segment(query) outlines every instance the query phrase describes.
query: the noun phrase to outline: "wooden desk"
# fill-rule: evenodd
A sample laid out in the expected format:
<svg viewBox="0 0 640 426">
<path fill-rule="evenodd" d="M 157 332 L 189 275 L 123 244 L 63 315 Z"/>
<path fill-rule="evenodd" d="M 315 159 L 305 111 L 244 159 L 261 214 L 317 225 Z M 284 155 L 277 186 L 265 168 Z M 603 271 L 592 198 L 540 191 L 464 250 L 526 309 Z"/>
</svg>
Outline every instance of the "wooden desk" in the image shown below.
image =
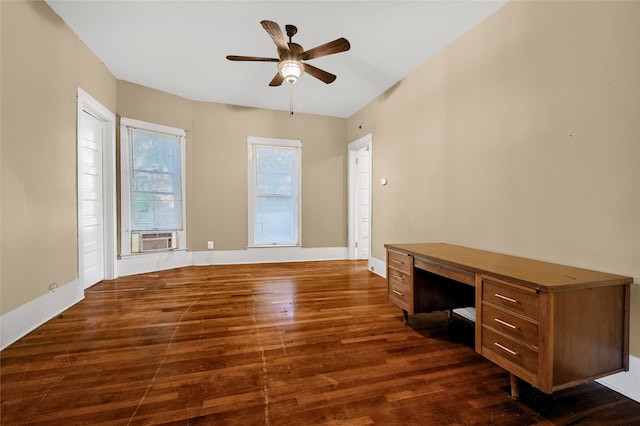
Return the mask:
<svg viewBox="0 0 640 426">
<path fill-rule="evenodd" d="M 440 243 L 423 244 L 387 244 L 388 299 L 402 310 L 405 323 L 410 314 L 451 309 L 464 306 L 476 306 L 475 337 L 475 350 L 511 373 L 512 397 L 518 398 L 517 377 L 548 393 L 629 369 L 629 311 L 631 278 L 622 276 Z"/>
</svg>

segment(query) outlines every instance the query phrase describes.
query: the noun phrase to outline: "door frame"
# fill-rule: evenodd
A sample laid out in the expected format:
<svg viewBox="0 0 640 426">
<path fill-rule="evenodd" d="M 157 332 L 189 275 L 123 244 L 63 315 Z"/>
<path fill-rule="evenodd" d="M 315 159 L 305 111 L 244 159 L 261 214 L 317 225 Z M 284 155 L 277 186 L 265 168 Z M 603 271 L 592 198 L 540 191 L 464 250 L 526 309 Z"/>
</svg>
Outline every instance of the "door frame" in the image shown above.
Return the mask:
<svg viewBox="0 0 640 426">
<path fill-rule="evenodd" d="M 78 86 L 77 93 L 77 197 L 78 257 L 78 278 L 85 289 L 84 262 L 82 249 L 84 245 L 82 227 L 82 206 L 80 201 L 82 197 L 81 162 L 80 163 L 81 153 L 80 116 L 86 112 L 92 115 L 103 123 L 102 146 L 102 189 L 103 223 L 103 253 L 104 275 L 105 279 L 114 279 L 118 277 L 117 270 L 117 234 L 116 222 L 117 218 L 116 203 L 116 115 Z"/>
<path fill-rule="evenodd" d="M 355 244 L 356 240 L 357 218 L 357 173 L 356 160 L 358 151 L 367 145 L 369 154 L 369 204 L 369 227 L 368 231 L 369 239 L 368 261 L 370 264 L 371 258 L 371 234 L 372 212 L 372 162 L 373 155 L 372 148 L 372 135 L 371 133 L 356 140 L 348 145 L 348 258 L 352 260 L 356 259 L 356 249 Z"/>
</svg>

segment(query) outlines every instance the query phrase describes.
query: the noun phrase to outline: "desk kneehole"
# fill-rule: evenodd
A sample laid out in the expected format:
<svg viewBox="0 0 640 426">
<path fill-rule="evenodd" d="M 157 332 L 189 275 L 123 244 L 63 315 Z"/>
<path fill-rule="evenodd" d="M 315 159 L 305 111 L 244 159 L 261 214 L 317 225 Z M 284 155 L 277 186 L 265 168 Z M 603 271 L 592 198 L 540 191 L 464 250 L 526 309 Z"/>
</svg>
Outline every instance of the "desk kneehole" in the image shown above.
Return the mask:
<svg viewBox="0 0 640 426">
<path fill-rule="evenodd" d="M 475 273 L 446 264 L 422 258 L 414 258 L 414 265 L 416 268 L 431 272 L 471 286 L 475 286 Z"/>
</svg>

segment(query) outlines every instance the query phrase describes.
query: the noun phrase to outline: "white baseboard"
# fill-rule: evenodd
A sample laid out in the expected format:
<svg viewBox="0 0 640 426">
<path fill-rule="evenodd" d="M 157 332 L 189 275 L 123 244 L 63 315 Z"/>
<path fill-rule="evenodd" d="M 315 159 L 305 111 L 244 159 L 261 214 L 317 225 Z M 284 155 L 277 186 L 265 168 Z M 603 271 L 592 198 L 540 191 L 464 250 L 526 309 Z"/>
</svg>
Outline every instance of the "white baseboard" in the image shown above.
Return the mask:
<svg viewBox="0 0 640 426">
<path fill-rule="evenodd" d="M 347 259 L 347 247 L 322 248 L 279 247 L 277 248 L 265 248 L 230 251 L 214 251 L 190 252 L 182 250 L 126 256 L 118 260 L 117 268 L 119 276 L 125 276 L 195 265 L 231 264 L 301 261 L 329 260 Z M 66 310 L 84 298 L 84 289 L 79 280 L 75 280 L 0 316 L 0 350 L 4 349 L 38 327 Z"/>
<path fill-rule="evenodd" d="M 370 256 L 368 264 L 368 269 L 373 272 L 382 277 L 382 278 L 386 278 L 386 262 Z"/>
<path fill-rule="evenodd" d="M 4 314 L 0 317 L 0 350 L 2 350 L 26 335 L 35 329 L 58 315 L 84 298 L 84 288 L 79 280 L 75 280 L 67 284 L 59 287 L 11 311 Z"/>
<path fill-rule="evenodd" d="M 245 250 L 205 251 L 192 252 L 193 256 L 193 265 L 207 265 L 240 264 L 282 262 L 315 261 L 324 260 L 338 260 L 347 259 L 348 249 L 343 247 L 308 248 L 298 247 L 267 247 L 263 248 L 249 248 Z"/>
<path fill-rule="evenodd" d="M 193 265 L 193 259 L 192 252 L 180 250 L 166 252 L 148 253 L 137 255 L 129 255 L 118 259 L 117 268 L 119 276 L 125 276 L 171 269 Z"/>
<path fill-rule="evenodd" d="M 191 252 L 181 251 L 157 253 L 126 257 L 118 261 L 118 271 L 121 276 L 137 274 L 194 265 L 206 265 L 326 260 L 348 259 L 348 251 L 347 247 L 322 248 L 280 247 L 227 251 L 207 251 Z M 0 350 L 4 349 L 41 325 L 58 315 L 84 298 L 84 289 L 78 279 L 4 314 L 0 318 Z M 640 381 L 640 357 L 630 356 L 630 371 L 615 374 L 596 380 L 601 384 L 633 400 L 640 402 L 640 389 L 637 385 Z M 386 279 L 386 262 L 372 257 L 368 260 L 368 269 Z"/>
<path fill-rule="evenodd" d="M 196 266 L 226 264 L 245 264 L 252 263 L 285 262 L 347 259 L 347 247 L 312 248 L 290 247 L 267 247 L 265 248 L 251 248 L 244 250 L 226 250 L 196 251 L 192 252 L 184 251 L 175 251 L 126 256 L 118 260 L 118 272 L 120 276 L 125 276 L 188 266 Z"/>
<path fill-rule="evenodd" d="M 629 371 L 615 374 L 601 378 L 596 381 L 609 388 L 625 396 L 638 402 L 640 402 L 640 386 L 637 385 L 640 383 L 640 358 L 635 356 L 629 356 Z"/>
</svg>

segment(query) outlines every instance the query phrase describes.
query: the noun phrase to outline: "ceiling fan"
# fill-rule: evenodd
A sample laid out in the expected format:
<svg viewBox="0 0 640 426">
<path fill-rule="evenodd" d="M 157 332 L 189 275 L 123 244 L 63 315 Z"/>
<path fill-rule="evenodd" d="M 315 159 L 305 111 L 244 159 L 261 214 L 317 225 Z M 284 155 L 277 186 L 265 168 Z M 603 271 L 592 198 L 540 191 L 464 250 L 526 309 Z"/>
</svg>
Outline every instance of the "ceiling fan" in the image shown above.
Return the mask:
<svg viewBox="0 0 640 426">
<path fill-rule="evenodd" d="M 297 32 L 297 28 L 292 25 L 285 25 L 286 33 L 289 38 L 287 43 L 279 25 L 272 21 L 264 20 L 260 23 L 276 44 L 279 58 L 274 58 L 228 55 L 227 60 L 235 61 L 278 62 L 278 72 L 270 82 L 268 86 L 279 86 L 285 81 L 294 84 L 304 71 L 327 84 L 331 83 L 337 79 L 335 75 L 302 61 L 310 60 L 316 58 L 350 50 L 350 43 L 346 38 L 340 38 L 335 40 L 305 51 L 301 45 L 292 42 L 292 38 Z"/>
</svg>

